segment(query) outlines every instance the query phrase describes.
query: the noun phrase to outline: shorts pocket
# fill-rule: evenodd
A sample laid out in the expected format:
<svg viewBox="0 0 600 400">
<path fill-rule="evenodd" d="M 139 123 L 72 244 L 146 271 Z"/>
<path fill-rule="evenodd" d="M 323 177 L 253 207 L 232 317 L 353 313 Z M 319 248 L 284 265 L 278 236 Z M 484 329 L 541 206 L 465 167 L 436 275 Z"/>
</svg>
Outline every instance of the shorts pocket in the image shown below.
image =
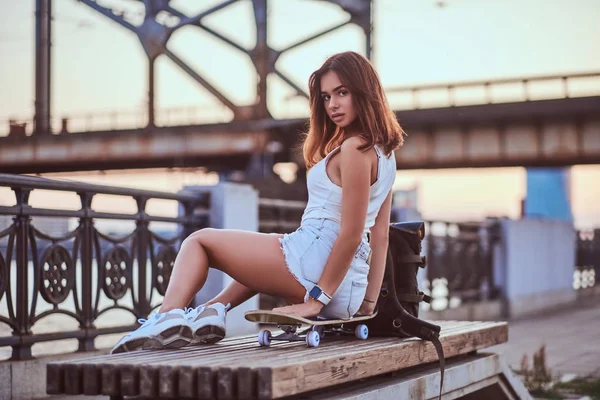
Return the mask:
<svg viewBox="0 0 600 400">
<path fill-rule="evenodd" d="M 367 277 L 370 270 L 370 268 L 369 264 L 365 261 L 361 259 L 355 258 L 352 262 L 350 266 L 350 270 L 356 275 L 364 276 Z"/>
<path fill-rule="evenodd" d="M 351 287 L 349 303 L 347 311 L 350 318 L 354 316 L 360 307 L 363 301 L 366 291 L 367 283 L 359 281 L 353 281 Z"/>
<path fill-rule="evenodd" d="M 299 261 L 302 273 L 304 278 L 309 281 L 316 284 L 319 280 L 329 256 L 330 250 L 327 248 L 323 238 L 319 236 L 315 236 L 312 240 L 311 244 L 307 247 Z"/>
<path fill-rule="evenodd" d="M 315 247 L 315 243 L 318 241 L 318 237 L 311 237 L 306 243 L 300 254 L 298 258 L 299 263 L 303 266 L 307 257 L 313 249 Z"/>
</svg>

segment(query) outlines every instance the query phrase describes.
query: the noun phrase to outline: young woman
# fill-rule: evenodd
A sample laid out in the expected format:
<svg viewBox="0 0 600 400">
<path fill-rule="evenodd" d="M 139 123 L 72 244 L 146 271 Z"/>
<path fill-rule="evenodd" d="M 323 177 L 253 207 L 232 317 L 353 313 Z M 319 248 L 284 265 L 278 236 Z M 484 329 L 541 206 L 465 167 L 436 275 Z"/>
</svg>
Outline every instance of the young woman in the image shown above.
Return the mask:
<svg viewBox="0 0 600 400">
<path fill-rule="evenodd" d="M 334 318 L 349 318 L 356 314 L 367 315 L 373 313 L 382 282 L 387 251 L 392 187 L 397 172 L 393 151 L 402 144 L 404 134 L 388 104 L 377 73 L 367 59 L 355 52 L 344 52 L 331 57 L 309 78 L 310 100 L 310 128 L 303 146 L 304 158 L 309 171 L 307 179 L 309 198 L 300 227 L 291 234 L 280 235 L 231 230 L 203 229 L 192 234 L 182 243 L 161 309 L 135 331 L 121 339 L 113 349 L 113 353 L 142 349 L 177 348 L 188 344 L 213 343 L 225 337 L 225 315 L 228 309 L 237 306 L 258 293 L 265 293 L 287 299 L 291 305 L 275 310 L 305 317 L 320 316 Z M 235 280 L 217 296 L 197 309 L 185 309 L 193 297 L 204 286 L 209 266 L 223 271 Z"/>
</svg>

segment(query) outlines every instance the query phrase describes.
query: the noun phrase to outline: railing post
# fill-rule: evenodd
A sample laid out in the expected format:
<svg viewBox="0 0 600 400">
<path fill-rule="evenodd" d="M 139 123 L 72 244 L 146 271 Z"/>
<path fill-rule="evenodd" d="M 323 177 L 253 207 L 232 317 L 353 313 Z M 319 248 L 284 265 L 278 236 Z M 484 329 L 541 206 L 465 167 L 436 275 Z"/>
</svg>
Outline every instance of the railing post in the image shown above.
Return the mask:
<svg viewBox="0 0 600 400">
<path fill-rule="evenodd" d="M 95 318 L 92 307 L 92 279 L 93 257 L 93 242 L 94 228 L 92 218 L 89 216 L 93 195 L 86 192 L 78 193 L 81 200 L 81 206 L 84 216 L 79 220 L 82 227 L 81 254 L 82 276 L 82 314 L 83 320 L 80 326 L 86 333 L 85 337 L 78 339 L 79 343 L 78 351 L 88 351 L 95 350 L 94 343 L 94 337 L 88 336 L 89 329 L 95 328 L 93 322 Z M 98 263 L 102 262 L 98 259 Z"/>
<path fill-rule="evenodd" d="M 148 231 L 149 223 L 145 209 L 148 198 L 140 196 L 136 198 L 138 213 L 136 223 L 137 227 L 136 231 L 136 235 L 138 267 L 138 300 L 137 305 L 139 314 L 142 316 L 147 316 L 151 310 L 149 302 L 147 287 L 147 265 L 149 246 L 149 233 Z"/>
<path fill-rule="evenodd" d="M 13 188 L 17 201 L 17 205 L 20 209 L 14 220 L 16 228 L 16 248 L 17 282 L 16 320 L 17 330 L 13 333 L 21 338 L 31 335 L 29 316 L 29 295 L 28 291 L 29 271 L 29 236 L 31 217 L 23 214 L 23 209 L 29 207 L 28 202 L 30 193 L 30 189 L 17 188 Z M 11 359 L 18 360 L 31 359 L 32 355 L 31 350 L 32 344 L 26 344 L 22 342 L 13 346 Z M 8 268 L 10 268 L 10 260 L 7 260 Z M 33 257 L 37 257 L 34 253 Z"/>
</svg>

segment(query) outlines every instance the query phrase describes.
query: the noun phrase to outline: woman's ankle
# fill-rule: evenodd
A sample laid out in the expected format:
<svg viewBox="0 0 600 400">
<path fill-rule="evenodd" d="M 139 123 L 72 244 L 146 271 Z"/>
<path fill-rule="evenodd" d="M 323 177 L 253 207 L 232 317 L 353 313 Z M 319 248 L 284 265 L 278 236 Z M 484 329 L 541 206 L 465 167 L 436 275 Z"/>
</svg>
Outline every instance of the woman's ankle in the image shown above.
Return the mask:
<svg viewBox="0 0 600 400">
<path fill-rule="evenodd" d="M 176 307 L 167 305 L 162 305 L 157 312 L 158 313 L 165 313 L 171 311 L 175 309 L 177 309 L 180 307 Z"/>
</svg>

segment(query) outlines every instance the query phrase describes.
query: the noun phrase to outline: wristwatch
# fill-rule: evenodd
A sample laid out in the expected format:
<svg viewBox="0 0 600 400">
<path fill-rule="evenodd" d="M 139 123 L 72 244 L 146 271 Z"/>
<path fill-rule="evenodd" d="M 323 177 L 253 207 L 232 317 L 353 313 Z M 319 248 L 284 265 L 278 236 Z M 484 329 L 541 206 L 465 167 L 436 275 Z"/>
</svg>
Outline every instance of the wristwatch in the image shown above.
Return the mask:
<svg viewBox="0 0 600 400">
<path fill-rule="evenodd" d="M 312 298 L 320 302 L 324 305 L 327 305 L 331 300 L 331 296 L 330 296 L 326 293 L 317 285 L 315 285 L 310 291 L 308 294 L 310 298 Z"/>
</svg>

